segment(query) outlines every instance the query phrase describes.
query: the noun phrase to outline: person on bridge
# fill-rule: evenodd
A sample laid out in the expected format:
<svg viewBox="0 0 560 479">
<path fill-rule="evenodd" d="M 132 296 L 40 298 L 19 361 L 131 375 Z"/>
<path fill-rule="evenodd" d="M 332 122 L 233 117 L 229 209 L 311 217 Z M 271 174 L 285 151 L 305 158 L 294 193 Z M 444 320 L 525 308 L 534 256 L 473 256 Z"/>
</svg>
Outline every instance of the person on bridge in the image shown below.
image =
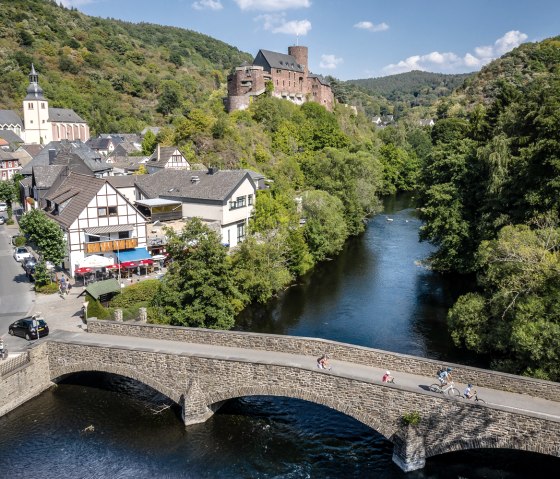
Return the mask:
<svg viewBox="0 0 560 479">
<path fill-rule="evenodd" d="M 463 395 L 466 399 L 470 399 L 475 395 L 475 391 L 472 390 L 473 386 L 473 385 L 469 383 L 463 394 Z"/>
<path fill-rule="evenodd" d="M 328 361 L 329 358 L 327 354 L 326 353 L 317 359 L 317 367 L 321 369 L 326 369 L 331 370 L 331 367 Z"/>
<path fill-rule="evenodd" d="M 442 369 L 439 371 L 437 376 L 440 383 L 443 386 L 447 385 L 448 381 L 452 381 L 451 371 L 452 373 L 452 368 L 448 367 L 444 369 Z"/>
<path fill-rule="evenodd" d="M 391 376 L 390 371 L 386 371 L 382 378 L 382 382 L 393 383 L 394 383 L 394 377 Z"/>
</svg>

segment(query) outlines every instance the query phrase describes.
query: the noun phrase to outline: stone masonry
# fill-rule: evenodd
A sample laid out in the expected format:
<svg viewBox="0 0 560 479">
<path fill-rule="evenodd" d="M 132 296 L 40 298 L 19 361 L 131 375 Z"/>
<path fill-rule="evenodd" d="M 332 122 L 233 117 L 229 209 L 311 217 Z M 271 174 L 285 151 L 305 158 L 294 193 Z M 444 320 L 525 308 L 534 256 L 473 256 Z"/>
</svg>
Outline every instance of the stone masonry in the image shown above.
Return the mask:
<svg viewBox="0 0 560 479">
<path fill-rule="evenodd" d="M 140 337 L 225 346 L 283 352 L 311 356 L 317 356 L 327 351 L 331 357 L 344 361 L 398 371 L 406 371 L 417 375 L 433 376 L 443 363 L 428 359 L 321 339 L 229 331 L 225 331 L 157 325 L 141 324 L 136 322 L 118 323 L 96 320 L 88 322 L 88 331 L 94 333 Z M 456 381 L 499 390 L 524 394 L 560 402 L 560 384 L 558 383 L 519 376 L 450 363 L 444 365 L 455 368 L 453 374 Z"/>
</svg>

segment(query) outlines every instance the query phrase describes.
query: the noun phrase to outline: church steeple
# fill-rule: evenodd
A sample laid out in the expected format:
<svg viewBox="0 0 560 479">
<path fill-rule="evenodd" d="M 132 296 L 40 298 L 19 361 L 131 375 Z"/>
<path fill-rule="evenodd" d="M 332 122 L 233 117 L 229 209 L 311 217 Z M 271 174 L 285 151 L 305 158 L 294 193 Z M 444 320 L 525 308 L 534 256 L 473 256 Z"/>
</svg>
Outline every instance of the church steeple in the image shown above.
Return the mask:
<svg viewBox="0 0 560 479">
<path fill-rule="evenodd" d="M 29 74 L 29 85 L 27 89 L 27 95 L 25 100 L 45 100 L 42 89 L 38 83 L 38 79 L 39 75 L 36 73 L 33 63 L 31 67 L 31 71 Z"/>
</svg>

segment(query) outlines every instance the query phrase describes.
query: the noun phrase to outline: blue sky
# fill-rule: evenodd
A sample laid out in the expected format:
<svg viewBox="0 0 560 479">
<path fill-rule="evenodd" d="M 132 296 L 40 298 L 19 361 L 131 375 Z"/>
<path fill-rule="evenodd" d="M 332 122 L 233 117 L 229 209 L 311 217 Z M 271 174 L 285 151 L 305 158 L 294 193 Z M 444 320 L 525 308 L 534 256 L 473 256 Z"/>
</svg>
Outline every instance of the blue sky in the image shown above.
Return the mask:
<svg viewBox="0 0 560 479">
<path fill-rule="evenodd" d="M 417 69 L 434 72 L 459 73 L 479 70 L 485 64 L 524 42 L 537 41 L 560 34 L 560 0 L 554 0 L 391 0 L 159 0 L 61 0 L 63 5 L 74 6 L 87 15 L 115 18 L 133 22 L 147 22 L 195 30 L 223 41 L 253 55 L 260 49 L 287 52 L 287 46 L 298 43 L 309 47 L 309 67 L 314 73 L 327 74 L 343 80 L 375 77 Z"/>
</svg>

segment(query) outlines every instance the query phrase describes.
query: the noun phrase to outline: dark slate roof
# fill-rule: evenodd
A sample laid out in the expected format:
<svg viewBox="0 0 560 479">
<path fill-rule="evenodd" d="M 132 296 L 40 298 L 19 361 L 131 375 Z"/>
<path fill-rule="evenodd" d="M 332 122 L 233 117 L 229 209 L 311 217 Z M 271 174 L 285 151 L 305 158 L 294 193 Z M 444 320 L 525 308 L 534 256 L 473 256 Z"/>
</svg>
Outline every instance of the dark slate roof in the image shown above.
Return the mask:
<svg viewBox="0 0 560 479">
<path fill-rule="evenodd" d="M 0 110 L 0 125 L 19 125 L 23 130 L 23 123 L 17 112 L 10 110 Z"/>
<path fill-rule="evenodd" d="M 108 150 L 110 145 L 115 143 L 113 139 L 111 138 L 90 138 L 87 142 L 86 140 L 86 145 L 93 149 L 100 150 Z"/>
<path fill-rule="evenodd" d="M 271 68 L 287 70 L 299 72 L 303 73 L 304 69 L 302 65 L 298 64 L 295 58 L 291 55 L 275 52 L 270 51 L 261 49 L 255 58 L 254 65 L 259 65 L 264 67 L 266 65 L 260 65 L 260 59 L 261 55 Z"/>
<path fill-rule="evenodd" d="M 136 180 L 136 175 L 120 175 L 118 176 L 110 176 L 106 178 L 109 184 L 115 188 L 119 188 L 134 187 Z"/>
<path fill-rule="evenodd" d="M 7 151 L 3 149 L 0 148 L 0 160 L 12 160 L 17 159 L 13 152 Z"/>
<path fill-rule="evenodd" d="M 316 79 L 322 84 L 326 86 L 330 86 L 330 82 L 325 79 L 322 75 L 314 74 L 310 73 L 307 77 Z"/>
<path fill-rule="evenodd" d="M 5 140 L 9 143 L 23 143 L 23 139 L 16 134 L 16 133 L 11 130 L 0 130 L 0 138 L 4 139 Z"/>
<path fill-rule="evenodd" d="M 21 172 L 24 175 L 31 175 L 33 166 L 45 165 L 49 165 L 49 150 L 53 149 L 57 151 L 57 157 L 54 164 L 68 164 L 69 161 L 79 158 L 93 173 L 109 170 L 113 167 L 105 161 L 100 159 L 99 153 L 93 150 L 80 141 L 61 140 L 51 142 L 44 147 L 33 159 L 33 160 L 24 167 Z"/>
<path fill-rule="evenodd" d="M 49 121 L 52 122 L 82 123 L 87 123 L 80 117 L 72 109 L 54 108 L 49 108 Z"/>
<path fill-rule="evenodd" d="M 33 175 L 35 182 L 35 186 L 42 189 L 46 189 L 50 188 L 59 177 L 61 173 L 65 170 L 66 166 L 62 165 L 47 165 L 43 166 L 37 166 L 33 167 Z"/>
<path fill-rule="evenodd" d="M 225 202 L 244 179 L 248 178 L 254 184 L 249 173 L 244 170 L 220 170 L 213 174 L 201 171 L 179 170 L 164 169 L 153 174 L 137 176 L 136 186 L 149 198 L 186 199 L 192 200 Z M 198 177 L 199 182 L 192 182 L 193 177 Z"/>
<path fill-rule="evenodd" d="M 40 144 L 22 144 L 19 149 L 23 149 L 24 150 L 33 158 L 38 155 L 43 148 L 44 146 Z"/>
<path fill-rule="evenodd" d="M 60 205 L 63 201 L 69 201 L 63 208 L 59 209 L 59 214 L 53 215 L 51 211 L 47 211 L 47 215 L 66 228 L 70 227 L 80 214 L 83 211 L 105 183 L 105 180 L 73 172 L 71 172 L 65 180 L 53 191 L 49 191 L 45 199 Z"/>
<path fill-rule="evenodd" d="M 155 167 L 164 168 L 166 164 L 171 158 L 174 152 L 179 149 L 175 146 L 170 147 L 158 147 L 153 153 L 150 157 L 146 166 L 150 166 Z"/>
</svg>

